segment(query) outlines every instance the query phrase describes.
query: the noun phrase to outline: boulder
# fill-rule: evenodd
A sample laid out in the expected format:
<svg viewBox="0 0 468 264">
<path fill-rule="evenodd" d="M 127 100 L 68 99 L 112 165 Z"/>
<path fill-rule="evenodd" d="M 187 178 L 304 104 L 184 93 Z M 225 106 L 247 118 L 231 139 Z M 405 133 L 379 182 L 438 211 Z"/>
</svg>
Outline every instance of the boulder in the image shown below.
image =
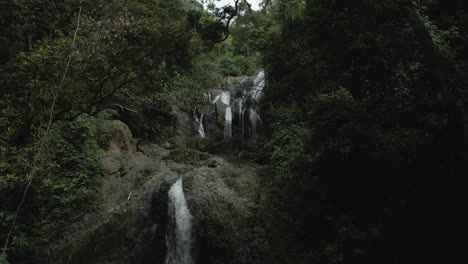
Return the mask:
<svg viewBox="0 0 468 264">
<path fill-rule="evenodd" d="M 224 158 L 215 156 L 215 157 L 210 158 L 202 164 L 210 168 L 215 168 L 221 166 L 222 166 L 226 163 L 225 162 Z"/>
<path fill-rule="evenodd" d="M 132 132 L 130 130 L 128 126 L 119 120 L 113 120 L 109 122 L 109 126 L 106 130 L 112 135 L 108 149 L 108 151 L 114 152 L 131 154 L 136 151 L 136 143 L 132 136 Z"/>
<path fill-rule="evenodd" d="M 169 156 L 171 147 L 166 144 L 171 144 L 168 142 L 164 143 L 161 147 L 157 144 L 148 142 L 144 142 L 139 144 L 138 145 L 138 150 L 142 152 L 145 155 L 152 158 L 156 158 L 167 159 Z"/>
<path fill-rule="evenodd" d="M 184 148 L 182 149 L 177 149 L 173 150 L 170 154 L 170 159 L 175 160 L 173 161 L 180 162 L 193 163 L 205 160 L 207 160 L 210 156 L 209 154 L 205 152 L 201 152 L 193 149 Z"/>
<path fill-rule="evenodd" d="M 162 146 L 164 149 L 169 150 L 173 150 L 175 147 L 176 146 L 172 143 L 168 141 L 167 141 L 163 143 Z"/>
<path fill-rule="evenodd" d="M 254 165 L 242 163 L 229 163 L 219 157 L 214 157 L 204 162 L 204 166 L 196 168 L 184 175 L 184 189 L 190 209 L 194 217 L 194 226 L 197 231 L 196 248 L 196 257 L 197 263 L 215 264 L 244 264 L 264 263 L 267 245 L 261 219 L 258 213 L 259 184 Z"/>
<path fill-rule="evenodd" d="M 152 176 L 140 187 L 132 190 L 123 202 L 117 203 L 112 207 L 88 216 L 84 221 L 70 228 L 70 232 L 64 235 L 64 239 L 51 246 L 48 250 L 49 254 L 48 263 L 57 264 L 67 263 L 74 264 L 86 263 L 91 264 L 118 264 L 141 263 L 163 263 L 166 251 L 164 239 L 166 235 L 168 190 L 173 183 L 180 177 L 173 173 L 162 173 L 154 172 Z"/>
</svg>

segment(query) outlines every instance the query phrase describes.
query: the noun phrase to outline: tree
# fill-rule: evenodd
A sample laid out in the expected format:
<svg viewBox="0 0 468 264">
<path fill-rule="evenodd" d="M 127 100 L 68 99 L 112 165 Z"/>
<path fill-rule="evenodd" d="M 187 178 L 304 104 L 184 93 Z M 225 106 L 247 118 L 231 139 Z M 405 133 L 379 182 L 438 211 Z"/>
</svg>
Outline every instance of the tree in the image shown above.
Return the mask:
<svg viewBox="0 0 468 264">
<path fill-rule="evenodd" d="M 269 81 L 265 121 L 270 127 L 271 134 L 266 145 L 275 168 L 269 194 L 267 225 L 274 241 L 287 241 L 288 248 L 281 243 L 274 244 L 279 263 L 343 262 L 348 263 L 397 263 L 446 258 L 451 247 L 463 251 L 458 243 L 445 244 L 426 241 L 455 241 L 452 234 L 463 228 L 462 222 L 447 219 L 458 219 L 459 207 L 468 199 L 460 186 L 465 186 L 464 152 L 466 148 L 464 106 L 467 78 L 462 73 L 467 61 L 462 52 L 465 42 L 460 34 L 466 13 L 457 2 L 418 1 L 416 7 L 411 1 L 272 1 L 266 13 L 278 24 L 267 40 L 270 45 L 264 54 Z M 436 253 L 429 256 L 424 253 L 429 250 Z M 430 236 L 423 231 L 431 229 Z M 456 7 L 460 9 L 445 13 Z M 430 226 L 445 226 L 439 229 Z"/>
<path fill-rule="evenodd" d="M 230 27 L 233 21 L 244 12 L 247 11 L 252 12 L 251 6 L 248 1 L 244 0 L 234 0 L 234 6 L 230 5 L 227 5 L 221 8 L 217 8 L 217 7 L 213 5 L 208 5 L 209 9 L 213 15 L 213 19 L 210 24 L 205 25 L 204 30 L 207 37 L 206 39 L 210 39 L 214 44 L 220 43 L 226 41 L 230 34 Z M 212 3 L 214 0 L 209 1 Z"/>
</svg>

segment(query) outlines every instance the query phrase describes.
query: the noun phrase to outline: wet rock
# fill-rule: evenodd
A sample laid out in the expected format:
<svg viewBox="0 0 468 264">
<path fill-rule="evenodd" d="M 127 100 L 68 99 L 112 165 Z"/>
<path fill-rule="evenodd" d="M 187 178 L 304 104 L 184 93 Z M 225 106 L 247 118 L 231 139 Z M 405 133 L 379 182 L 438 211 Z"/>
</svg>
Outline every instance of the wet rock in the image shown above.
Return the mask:
<svg viewBox="0 0 468 264">
<path fill-rule="evenodd" d="M 177 150 L 173 150 L 170 154 L 170 159 L 171 159 L 177 162 L 186 162 L 190 163 L 197 162 L 205 160 L 207 160 L 210 156 L 208 153 L 202 152 L 192 149 L 175 149 Z"/>
<path fill-rule="evenodd" d="M 166 145 L 166 147 L 163 147 L 158 145 L 154 143 L 144 142 L 143 142 L 139 144 L 138 149 L 140 151 L 147 156 L 152 158 L 159 159 L 166 159 L 168 158 L 170 153 L 171 145 Z M 165 143 L 170 144 L 169 142 L 164 143 L 167 144 Z"/>
<path fill-rule="evenodd" d="M 215 168 L 221 166 L 225 164 L 225 160 L 223 158 L 219 157 L 214 157 L 210 158 L 202 164 L 210 168 Z"/>
<path fill-rule="evenodd" d="M 204 152 L 208 151 L 210 145 L 213 143 L 212 140 L 208 139 L 209 138 L 196 137 L 195 140 L 196 149 Z"/>
<path fill-rule="evenodd" d="M 259 212 L 260 180 L 256 173 L 268 174 L 263 169 L 258 170 L 256 165 L 231 158 L 214 156 L 201 150 L 213 150 L 231 153 L 235 142 L 231 141 L 229 146 L 224 142 L 200 140 L 196 149 L 187 148 L 182 142 L 166 142 L 161 145 L 149 142 L 140 142 L 137 147 L 129 129 L 121 121 L 112 122 L 112 137 L 107 151 L 101 161 L 106 174 L 101 189 L 102 200 L 97 211 L 89 215 L 82 221 L 73 225 L 63 238 L 49 248 L 50 255 L 48 263 L 130 264 L 163 263 L 166 251 L 165 238 L 168 220 L 168 191 L 173 183 L 180 177 L 184 177 L 184 190 L 190 210 L 193 216 L 194 248 L 196 263 L 211 264 L 247 264 L 268 263 L 263 261 L 267 251 L 264 228 Z"/>
<path fill-rule="evenodd" d="M 174 147 L 171 149 L 178 148 L 184 148 L 190 145 L 191 143 L 192 136 L 195 131 L 195 127 L 191 124 L 189 116 L 187 113 L 175 106 L 172 109 L 172 115 L 176 117 L 175 124 L 175 130 L 172 136 L 173 136 L 171 140 L 173 141 Z"/>
<path fill-rule="evenodd" d="M 228 264 L 241 263 L 263 263 L 265 236 L 258 210 L 259 184 L 255 166 L 245 163 L 230 163 L 219 157 L 214 157 L 204 162 L 204 166 L 195 169 L 184 175 L 184 189 L 190 209 L 194 218 L 197 235 L 196 245 L 197 263 L 224 263 Z"/>
<path fill-rule="evenodd" d="M 173 161 L 168 161 L 167 165 L 168 165 L 171 170 L 181 175 L 186 173 L 194 169 L 194 166 L 189 164 L 178 163 Z"/>
<path fill-rule="evenodd" d="M 113 155 L 109 155 L 102 158 L 100 162 L 103 169 L 107 174 L 118 174 L 122 168 L 122 163 L 121 159 L 117 156 Z"/>
<path fill-rule="evenodd" d="M 176 146 L 172 143 L 168 141 L 167 141 L 163 143 L 162 146 L 164 148 L 167 150 L 173 150 L 175 147 Z"/>
<path fill-rule="evenodd" d="M 136 150 L 136 142 L 133 138 L 130 130 L 127 125 L 122 122 L 118 120 L 110 121 L 110 125 L 107 129 L 112 136 L 108 149 L 108 150 L 112 152 L 127 153 L 134 153 Z"/>
<path fill-rule="evenodd" d="M 129 161 L 129 164 L 130 168 L 140 168 L 152 163 L 154 163 L 154 160 L 151 158 L 145 155 L 141 152 L 137 152 Z"/>
<path fill-rule="evenodd" d="M 129 162 L 137 156 L 141 156 L 140 153 L 136 153 L 136 141 L 132 138 L 132 134 L 127 125 L 118 120 L 113 120 L 111 121 L 107 121 L 102 126 L 99 133 L 107 135 L 109 141 L 107 145 L 107 149 L 100 162 L 104 172 L 108 175 L 123 175 L 129 171 Z"/>
<path fill-rule="evenodd" d="M 85 221 L 76 225 L 64 236 L 65 238 L 49 248 L 50 255 L 48 262 L 53 264 L 74 263 L 100 264 L 163 263 L 165 254 L 165 248 L 164 237 L 166 232 L 167 210 L 167 194 L 170 187 L 179 177 L 177 173 L 171 173 L 160 169 L 152 171 L 152 175 L 138 187 L 134 187 L 128 196 L 126 192 L 122 192 L 127 198 L 122 202 L 114 202 L 112 207 L 88 216 Z"/>
</svg>

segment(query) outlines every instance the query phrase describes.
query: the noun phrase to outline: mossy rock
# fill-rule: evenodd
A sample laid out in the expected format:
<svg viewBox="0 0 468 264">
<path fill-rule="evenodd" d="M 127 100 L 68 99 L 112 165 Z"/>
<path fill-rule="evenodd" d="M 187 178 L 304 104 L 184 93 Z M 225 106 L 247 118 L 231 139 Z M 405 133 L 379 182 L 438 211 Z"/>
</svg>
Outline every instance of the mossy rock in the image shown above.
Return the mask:
<svg viewBox="0 0 468 264">
<path fill-rule="evenodd" d="M 173 150 L 170 154 L 170 159 L 171 159 L 177 162 L 187 162 L 189 163 L 202 161 L 207 160 L 210 156 L 209 154 L 205 152 L 201 152 L 193 149 L 175 149 L 177 150 Z"/>
</svg>

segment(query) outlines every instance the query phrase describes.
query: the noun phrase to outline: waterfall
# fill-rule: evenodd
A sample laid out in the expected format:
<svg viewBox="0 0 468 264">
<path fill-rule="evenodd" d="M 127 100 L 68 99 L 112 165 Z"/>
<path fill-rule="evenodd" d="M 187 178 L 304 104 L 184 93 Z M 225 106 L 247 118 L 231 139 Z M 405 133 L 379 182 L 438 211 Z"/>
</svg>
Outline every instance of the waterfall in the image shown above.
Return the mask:
<svg viewBox="0 0 468 264">
<path fill-rule="evenodd" d="M 250 108 L 249 113 L 249 120 L 251 125 L 250 136 L 251 143 L 257 143 L 258 136 L 257 131 L 257 122 L 260 121 L 260 117 L 254 108 Z"/>
<path fill-rule="evenodd" d="M 250 95 L 251 100 L 252 104 L 249 109 L 249 115 L 248 115 L 250 126 L 250 143 L 257 143 L 258 139 L 258 135 L 257 130 L 259 121 L 261 125 L 261 118 L 257 111 L 258 106 L 263 96 L 263 92 L 265 85 L 265 75 L 264 71 L 260 71 L 252 83 Z"/>
<path fill-rule="evenodd" d="M 191 219 L 192 217 L 188 208 L 183 189 L 183 181 L 181 177 L 177 182 L 173 184 L 169 191 L 169 199 L 168 210 L 169 222 L 166 234 L 166 246 L 167 250 L 165 264 L 193 264 L 191 253 Z"/>
<path fill-rule="evenodd" d="M 238 113 L 239 115 L 239 125 L 242 126 L 242 120 L 243 104 L 243 100 L 242 98 L 238 101 L 239 105 Z"/>
<path fill-rule="evenodd" d="M 211 104 L 215 104 L 220 100 L 221 96 L 222 95 L 219 95 L 215 97 L 215 98 L 211 103 Z"/>
<path fill-rule="evenodd" d="M 225 118 L 224 135 L 225 139 L 228 139 L 232 137 L 232 113 L 231 106 L 228 106 L 225 111 Z"/>
<path fill-rule="evenodd" d="M 230 105 L 230 102 L 231 96 L 230 92 L 228 92 L 224 91 L 223 93 L 222 91 L 221 98 L 221 102 L 222 102 L 226 105 Z"/>
<path fill-rule="evenodd" d="M 265 86 L 265 75 L 264 71 L 260 71 L 258 75 L 256 77 L 252 84 L 252 99 L 257 103 L 259 103 L 263 95 L 263 90 Z"/>
<path fill-rule="evenodd" d="M 242 144 L 244 140 L 244 120 L 243 116 L 244 112 L 244 106 L 243 108 L 244 101 L 242 97 L 240 101 L 239 99 L 239 125 L 241 129 L 241 140 Z"/>
<path fill-rule="evenodd" d="M 261 69 L 256 76 L 239 78 L 235 83 L 229 83 L 229 86 L 218 90 L 212 90 L 204 95 L 206 101 L 212 106 L 204 108 L 206 116 L 205 119 L 209 122 L 215 121 L 217 126 L 223 123 L 222 119 L 224 118 L 224 139 L 228 140 L 234 138 L 239 139 L 243 143 L 257 143 L 259 140 L 259 130 L 262 126 L 261 111 L 261 105 L 264 95 L 265 84 L 266 84 L 265 72 Z M 203 115 L 198 116 L 196 129 L 201 137 L 206 137 L 203 125 Z M 235 121 L 237 117 L 238 119 L 233 125 L 233 118 Z M 218 133 L 213 134 L 218 135 Z"/>
<path fill-rule="evenodd" d="M 205 138 L 206 136 L 203 124 L 203 120 L 204 114 L 201 114 L 201 116 L 199 120 L 197 116 L 196 119 L 196 123 L 198 123 L 198 132 L 200 136 L 200 137 Z"/>
</svg>

